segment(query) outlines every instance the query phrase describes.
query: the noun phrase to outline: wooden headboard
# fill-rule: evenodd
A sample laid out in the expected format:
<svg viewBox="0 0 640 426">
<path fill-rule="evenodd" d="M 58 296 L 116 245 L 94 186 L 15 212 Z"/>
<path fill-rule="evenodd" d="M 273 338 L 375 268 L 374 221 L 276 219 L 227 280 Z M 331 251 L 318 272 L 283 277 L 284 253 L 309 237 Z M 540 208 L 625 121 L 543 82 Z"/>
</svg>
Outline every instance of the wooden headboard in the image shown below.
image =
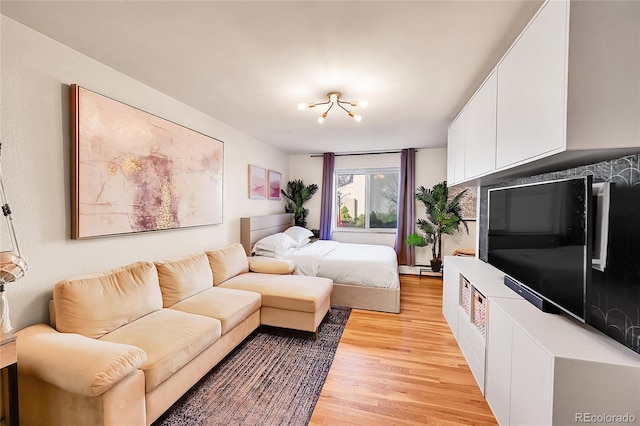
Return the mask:
<svg viewBox="0 0 640 426">
<path fill-rule="evenodd" d="M 250 256 L 253 245 L 262 238 L 277 233 L 281 232 L 294 225 L 294 219 L 293 214 L 286 213 L 284 214 L 278 214 L 241 218 L 241 242 L 247 255 Z"/>
</svg>

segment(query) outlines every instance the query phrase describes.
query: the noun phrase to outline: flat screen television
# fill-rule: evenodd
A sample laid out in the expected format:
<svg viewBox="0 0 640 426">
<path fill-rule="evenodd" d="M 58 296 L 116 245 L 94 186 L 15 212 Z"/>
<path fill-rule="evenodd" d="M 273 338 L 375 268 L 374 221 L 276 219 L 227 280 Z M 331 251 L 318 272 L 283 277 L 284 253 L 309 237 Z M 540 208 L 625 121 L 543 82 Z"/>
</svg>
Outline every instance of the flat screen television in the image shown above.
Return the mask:
<svg viewBox="0 0 640 426">
<path fill-rule="evenodd" d="M 543 310 L 551 312 L 559 310 L 583 322 L 587 322 L 586 300 L 590 282 L 592 262 L 591 234 L 592 186 L 591 176 L 574 178 L 499 188 L 489 190 L 488 203 L 488 235 L 487 262 L 505 273 L 505 284 Z"/>
</svg>

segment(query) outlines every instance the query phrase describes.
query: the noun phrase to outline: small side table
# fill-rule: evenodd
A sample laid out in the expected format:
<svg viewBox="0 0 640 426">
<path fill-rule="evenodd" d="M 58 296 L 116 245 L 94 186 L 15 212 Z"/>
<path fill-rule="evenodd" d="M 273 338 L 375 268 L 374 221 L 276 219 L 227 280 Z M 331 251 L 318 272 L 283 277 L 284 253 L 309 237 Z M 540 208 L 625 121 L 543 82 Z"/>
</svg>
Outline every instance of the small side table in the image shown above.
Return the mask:
<svg viewBox="0 0 640 426">
<path fill-rule="evenodd" d="M 12 333 L 0 333 L 0 367 L 3 377 L 6 373 L 8 388 L 8 398 L 1 398 L 0 404 L 5 404 L 5 401 L 8 399 L 8 406 L 4 406 L 3 412 L 4 418 L 0 418 L 0 424 L 10 426 L 19 426 L 18 396 L 18 383 L 17 360 L 16 335 Z M 0 383 L 0 386 L 4 388 L 4 383 Z"/>
</svg>

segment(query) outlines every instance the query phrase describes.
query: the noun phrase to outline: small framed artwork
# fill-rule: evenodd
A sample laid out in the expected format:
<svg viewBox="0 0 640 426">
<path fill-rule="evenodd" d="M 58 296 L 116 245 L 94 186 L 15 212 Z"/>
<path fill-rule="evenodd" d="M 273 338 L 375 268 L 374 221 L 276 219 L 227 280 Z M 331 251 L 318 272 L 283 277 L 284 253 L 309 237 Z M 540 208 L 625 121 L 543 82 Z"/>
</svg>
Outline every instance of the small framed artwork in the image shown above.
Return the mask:
<svg viewBox="0 0 640 426">
<path fill-rule="evenodd" d="M 265 199 L 266 187 L 266 169 L 252 165 L 248 165 L 249 197 L 251 199 Z"/>
<path fill-rule="evenodd" d="M 281 200 L 280 194 L 281 186 L 281 173 L 269 170 L 268 175 L 269 184 L 269 188 L 268 199 L 271 200 Z"/>
<path fill-rule="evenodd" d="M 476 221 L 477 197 L 477 190 L 475 186 L 471 187 L 462 187 L 456 186 L 449 189 L 449 200 L 453 199 L 457 194 L 466 189 L 467 191 L 463 197 L 460 202 L 462 217 L 462 219 L 469 221 Z"/>
</svg>

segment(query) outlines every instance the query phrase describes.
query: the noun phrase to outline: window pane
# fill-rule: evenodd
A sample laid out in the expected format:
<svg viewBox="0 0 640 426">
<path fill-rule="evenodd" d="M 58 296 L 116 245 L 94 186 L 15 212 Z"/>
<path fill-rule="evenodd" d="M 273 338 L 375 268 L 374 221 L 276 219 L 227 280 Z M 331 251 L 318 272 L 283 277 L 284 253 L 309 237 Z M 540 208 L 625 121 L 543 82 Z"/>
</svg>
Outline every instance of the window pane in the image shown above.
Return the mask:
<svg viewBox="0 0 640 426">
<path fill-rule="evenodd" d="M 369 228 L 391 228 L 395 229 L 397 225 L 398 182 L 398 172 L 380 173 L 371 175 L 370 183 L 371 187 L 370 192 L 370 207 Z"/>
<path fill-rule="evenodd" d="M 338 213 L 336 226 L 340 228 L 365 228 L 365 213 L 366 175 L 362 174 L 339 174 L 337 177 L 337 211 Z"/>
</svg>

